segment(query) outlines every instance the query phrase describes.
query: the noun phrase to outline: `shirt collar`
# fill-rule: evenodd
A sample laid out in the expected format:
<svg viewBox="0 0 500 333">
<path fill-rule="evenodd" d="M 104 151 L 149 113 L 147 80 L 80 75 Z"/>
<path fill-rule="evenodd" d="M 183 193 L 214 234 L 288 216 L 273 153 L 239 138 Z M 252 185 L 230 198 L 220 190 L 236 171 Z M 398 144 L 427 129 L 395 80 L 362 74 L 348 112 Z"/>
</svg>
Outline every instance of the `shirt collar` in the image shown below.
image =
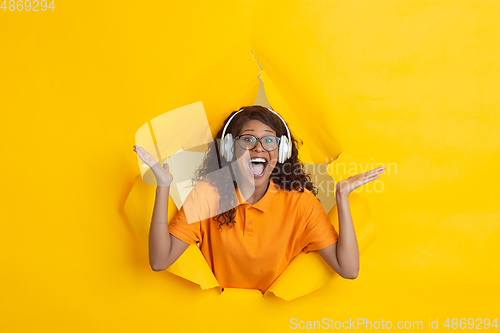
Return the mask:
<svg viewBox="0 0 500 333">
<path fill-rule="evenodd" d="M 252 205 L 251 205 L 245 200 L 241 200 L 243 199 L 243 195 L 241 193 L 239 188 L 237 188 L 237 192 L 240 204 L 247 204 L 263 212 L 267 212 L 269 210 L 271 202 L 276 194 L 280 189 L 278 185 L 276 185 L 272 179 L 271 179 L 267 190 L 263 197 L 256 203 Z"/>
</svg>

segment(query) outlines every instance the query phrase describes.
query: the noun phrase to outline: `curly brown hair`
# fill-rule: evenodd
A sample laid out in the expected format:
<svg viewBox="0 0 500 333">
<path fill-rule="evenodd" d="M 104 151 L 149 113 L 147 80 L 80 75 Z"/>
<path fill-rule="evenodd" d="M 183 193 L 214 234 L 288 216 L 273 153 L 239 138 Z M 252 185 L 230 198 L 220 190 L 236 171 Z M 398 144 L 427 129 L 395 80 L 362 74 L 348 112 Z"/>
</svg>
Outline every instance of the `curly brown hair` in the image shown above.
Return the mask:
<svg viewBox="0 0 500 333">
<path fill-rule="evenodd" d="M 216 135 L 214 142 L 210 144 L 201 164 L 196 170 L 192 185 L 202 181 L 207 181 L 216 188 L 220 196 L 219 203 L 219 214 L 213 217 L 214 221 L 219 222 L 219 230 L 226 223 L 230 228 L 235 224 L 236 209 L 235 208 L 239 203 L 234 193 L 237 188 L 236 178 L 240 171 L 237 167 L 232 167 L 231 163 L 235 160 L 227 162 L 223 156 L 220 156 L 219 148 L 223 130 L 228 121 L 238 110 L 231 113 L 225 120 L 221 128 Z M 304 165 L 299 161 L 298 156 L 297 142 L 290 131 L 291 143 L 291 156 L 283 163 L 278 162 L 272 172 L 270 177 L 280 189 L 287 191 L 293 191 L 304 192 L 305 187 L 316 196 L 318 192 L 317 188 L 311 180 L 311 176 L 304 171 Z M 256 105 L 240 107 L 241 112 L 234 117 L 227 128 L 225 134 L 231 133 L 234 139 L 239 134 L 245 124 L 251 120 L 258 120 L 272 128 L 276 132 L 276 136 L 280 137 L 283 135 L 287 136 L 287 131 L 283 122 L 278 116 L 271 112 L 265 107 Z M 229 168 L 233 180 L 231 185 L 227 185 L 228 182 L 221 179 L 220 174 L 215 172 L 226 167 Z"/>
</svg>

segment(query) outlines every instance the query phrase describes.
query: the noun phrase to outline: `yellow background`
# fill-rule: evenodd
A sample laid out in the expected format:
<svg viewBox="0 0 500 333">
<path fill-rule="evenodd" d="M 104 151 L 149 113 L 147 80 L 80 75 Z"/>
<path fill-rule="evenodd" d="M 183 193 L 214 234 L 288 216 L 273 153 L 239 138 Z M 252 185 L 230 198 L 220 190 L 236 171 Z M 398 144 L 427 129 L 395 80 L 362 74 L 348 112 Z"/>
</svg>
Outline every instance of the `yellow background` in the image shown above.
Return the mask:
<svg viewBox="0 0 500 333">
<path fill-rule="evenodd" d="M 109 332 L 229 330 L 289 331 L 291 318 L 306 320 L 365 318 L 374 321 L 422 320 L 427 328 L 428 319 L 465 318 L 493 318 L 499 315 L 499 190 L 500 51 L 500 2 L 496 1 L 289 1 L 141 2 L 55 1 L 55 11 L 37 12 L 0 11 L 0 105 L 2 117 L 2 200 L 0 329 L 6 332 Z M 332 158 L 337 149 L 363 173 L 367 163 L 397 164 L 382 176 L 383 191 L 366 185 L 361 192 L 368 200 L 377 230 L 377 240 L 362 254 L 360 276 L 355 280 L 334 279 L 323 288 L 289 303 L 275 297 L 263 299 L 200 290 L 199 286 L 167 272 L 153 273 L 148 264 L 147 255 L 122 210 L 139 168 L 133 148 L 135 131 L 152 117 L 201 100 L 208 111 L 226 113 L 254 102 L 258 86 L 254 64 L 247 58 L 251 50 L 290 109 L 284 119 L 301 117 L 322 136 L 330 137 L 311 159 Z"/>
</svg>

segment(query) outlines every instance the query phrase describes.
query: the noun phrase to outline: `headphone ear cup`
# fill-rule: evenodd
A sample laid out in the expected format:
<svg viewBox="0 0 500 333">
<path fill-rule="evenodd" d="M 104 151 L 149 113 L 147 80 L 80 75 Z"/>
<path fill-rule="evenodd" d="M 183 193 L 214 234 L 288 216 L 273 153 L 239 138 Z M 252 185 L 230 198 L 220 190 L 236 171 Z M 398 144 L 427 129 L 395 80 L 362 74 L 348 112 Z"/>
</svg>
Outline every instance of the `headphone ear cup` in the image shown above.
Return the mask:
<svg viewBox="0 0 500 333">
<path fill-rule="evenodd" d="M 278 162 L 281 163 L 282 163 L 282 146 L 280 143 L 278 150 Z"/>
<path fill-rule="evenodd" d="M 226 135 L 227 140 L 225 143 L 225 148 L 224 146 L 225 152 L 225 157 L 227 162 L 229 162 L 232 160 L 233 156 L 233 141 L 232 134 L 230 133 Z"/>
<path fill-rule="evenodd" d="M 290 158 L 292 153 L 292 144 L 290 141 L 289 143 L 287 138 L 288 147 L 288 154 L 287 158 Z"/>
<path fill-rule="evenodd" d="M 234 154 L 234 147 L 232 143 L 234 141 L 231 141 L 231 145 L 229 146 L 228 147 L 228 153 L 227 162 L 231 162 L 233 160 Z"/>
<path fill-rule="evenodd" d="M 281 138 L 280 142 L 281 158 L 280 156 L 281 162 L 282 163 L 284 163 L 287 159 L 289 156 L 288 148 L 289 146 L 287 137 L 283 135 Z"/>
<path fill-rule="evenodd" d="M 226 137 L 222 138 L 219 143 L 219 152 L 220 156 L 225 158 L 224 156 L 225 154 L 224 155 L 225 147 L 225 141 L 227 137 L 226 135 Z"/>
<path fill-rule="evenodd" d="M 278 162 L 281 163 L 282 163 L 283 149 L 283 145 L 281 141 L 281 140 L 280 138 L 280 143 L 278 147 Z"/>
</svg>

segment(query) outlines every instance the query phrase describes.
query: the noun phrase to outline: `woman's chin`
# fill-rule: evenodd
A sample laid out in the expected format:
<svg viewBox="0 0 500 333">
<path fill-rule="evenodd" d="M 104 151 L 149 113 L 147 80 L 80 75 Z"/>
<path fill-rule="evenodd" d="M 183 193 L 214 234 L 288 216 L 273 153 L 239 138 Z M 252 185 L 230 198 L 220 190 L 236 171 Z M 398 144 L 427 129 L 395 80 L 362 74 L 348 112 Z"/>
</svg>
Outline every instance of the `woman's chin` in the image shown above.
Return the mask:
<svg viewBox="0 0 500 333">
<path fill-rule="evenodd" d="M 266 171 L 262 176 L 258 177 L 253 177 L 253 182 L 255 187 L 260 187 L 262 186 L 267 187 L 267 185 L 269 182 L 270 177 L 270 173 Z"/>
</svg>

